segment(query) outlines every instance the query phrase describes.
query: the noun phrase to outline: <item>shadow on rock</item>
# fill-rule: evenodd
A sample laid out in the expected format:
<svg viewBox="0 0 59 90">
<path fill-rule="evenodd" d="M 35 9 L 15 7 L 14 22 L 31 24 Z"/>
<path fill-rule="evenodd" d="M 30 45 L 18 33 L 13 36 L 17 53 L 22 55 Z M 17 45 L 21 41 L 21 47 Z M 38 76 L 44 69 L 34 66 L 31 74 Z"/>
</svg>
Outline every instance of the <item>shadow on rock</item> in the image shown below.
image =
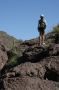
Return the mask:
<svg viewBox="0 0 59 90">
<path fill-rule="evenodd" d="M 33 62 L 37 62 L 46 57 L 48 57 L 49 53 L 48 48 L 46 47 L 33 47 L 35 48 L 30 47 L 24 51 L 23 56 L 24 60 L 27 61 Z"/>
</svg>

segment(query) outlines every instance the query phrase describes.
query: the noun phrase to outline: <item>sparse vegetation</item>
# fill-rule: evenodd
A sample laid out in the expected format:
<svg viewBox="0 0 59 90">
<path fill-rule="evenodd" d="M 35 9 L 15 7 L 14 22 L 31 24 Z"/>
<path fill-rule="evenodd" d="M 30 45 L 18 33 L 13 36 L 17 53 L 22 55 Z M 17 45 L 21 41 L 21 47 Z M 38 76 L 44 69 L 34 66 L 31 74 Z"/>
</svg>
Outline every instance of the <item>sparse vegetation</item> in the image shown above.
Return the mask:
<svg viewBox="0 0 59 90">
<path fill-rule="evenodd" d="M 18 55 L 11 51 L 8 52 L 8 57 L 9 59 L 7 65 L 8 67 L 12 67 L 18 64 L 19 60 L 18 62 L 19 56 Z"/>
<path fill-rule="evenodd" d="M 55 33 L 59 33 L 59 24 L 53 28 L 52 32 Z"/>
<path fill-rule="evenodd" d="M 18 62 L 17 58 L 18 59 L 17 55 L 13 56 L 10 60 L 9 65 L 14 66 L 15 64 L 16 66 Z"/>
</svg>

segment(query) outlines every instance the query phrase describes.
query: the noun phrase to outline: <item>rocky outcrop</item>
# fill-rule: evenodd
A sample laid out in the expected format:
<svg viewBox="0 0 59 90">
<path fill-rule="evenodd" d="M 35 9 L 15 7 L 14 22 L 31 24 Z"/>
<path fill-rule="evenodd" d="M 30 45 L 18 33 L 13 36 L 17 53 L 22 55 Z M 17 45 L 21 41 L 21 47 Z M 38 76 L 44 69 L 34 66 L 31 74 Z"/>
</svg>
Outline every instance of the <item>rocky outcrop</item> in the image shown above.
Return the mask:
<svg viewBox="0 0 59 90">
<path fill-rule="evenodd" d="M 58 50 L 59 46 L 58 44 L 54 44 L 54 46 L 53 48 L 51 44 L 51 46 L 47 48 L 46 47 L 43 49 L 40 47 L 39 48 L 35 47 L 34 47 L 33 51 L 31 52 L 32 49 L 30 50 L 29 51 L 30 52 L 32 53 L 31 55 L 28 54 L 28 52 L 28 50 L 26 54 L 25 55 L 27 54 L 28 55 L 29 55 L 28 57 L 27 55 L 26 59 L 22 58 L 26 61 L 21 63 L 19 64 L 21 65 L 18 65 L 10 69 L 5 75 L 5 77 L 2 82 L 3 82 L 4 89 L 2 90 L 6 89 L 4 90 L 10 90 L 8 89 L 13 90 L 17 90 L 15 89 L 20 90 L 25 90 L 23 89 L 28 90 L 28 89 L 31 90 L 58 90 L 59 88 L 59 66 L 58 68 L 59 64 L 59 55 Z M 46 50 L 46 51 L 50 51 L 48 53 L 48 55 L 47 52 L 45 52 L 47 53 L 45 54 L 49 56 L 47 56 L 40 58 L 40 55 L 42 56 L 46 48 Z M 34 54 L 33 55 L 34 50 L 37 54 Z M 38 61 L 33 61 L 34 59 Z M 38 57 L 35 56 L 38 55 Z M 56 50 L 55 52 L 53 51 Z M 40 51 L 40 53 L 38 52 Z M 42 49 L 42 52 L 41 50 Z M 32 58 L 33 57 L 35 58 Z"/>
<path fill-rule="evenodd" d="M 0 85 L 0 90 L 59 90 L 59 44 L 58 40 L 56 43 L 56 34 L 48 34 L 47 38 L 46 36 L 46 40 L 48 43 L 50 38 L 51 40 L 52 39 L 50 43 L 45 45 L 39 46 L 38 45 L 38 38 L 36 39 L 25 41 L 20 44 L 15 51 L 14 49 L 13 51 L 14 47 L 12 50 L 8 51 L 5 49 L 4 45 L 2 45 L 4 46 L 0 45 L 0 52 L 4 54 L 0 54 L 2 55 L 0 56 L 3 57 L 3 61 L 0 57 L 1 60 L 0 61 L 2 61 L 4 62 L 4 66 L 1 69 Z M 50 37 L 51 35 L 51 38 Z"/>
<path fill-rule="evenodd" d="M 39 47 L 41 46 L 35 47 L 30 47 L 24 51 L 23 55 L 24 59 L 28 61 L 35 62 L 39 61 L 44 58 L 50 56 L 58 56 L 59 54 L 59 44 L 52 44 L 48 46 L 43 46 Z"/>
<path fill-rule="evenodd" d="M 45 47 L 41 47 L 37 46 L 39 47 L 32 47 L 34 48 L 30 47 L 24 51 L 23 55 L 24 59 L 28 61 L 28 60 L 32 62 L 36 62 L 41 60 L 43 58 L 47 56 L 48 56 L 49 52 L 47 47 L 43 46 Z"/>
</svg>

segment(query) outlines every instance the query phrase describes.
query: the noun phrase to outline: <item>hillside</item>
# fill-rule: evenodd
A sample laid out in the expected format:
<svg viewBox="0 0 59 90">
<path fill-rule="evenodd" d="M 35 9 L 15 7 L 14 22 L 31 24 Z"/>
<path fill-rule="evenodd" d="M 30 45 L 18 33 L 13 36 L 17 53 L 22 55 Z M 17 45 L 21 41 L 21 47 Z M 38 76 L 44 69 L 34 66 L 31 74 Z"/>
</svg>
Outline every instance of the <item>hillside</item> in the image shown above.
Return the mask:
<svg viewBox="0 0 59 90">
<path fill-rule="evenodd" d="M 0 43 L 0 90 L 59 90 L 59 33 L 55 32 L 51 32 L 46 35 L 46 42 L 45 40 L 46 45 L 44 47 L 38 46 L 38 40 L 39 42 L 38 38 L 37 38 L 30 40 L 23 41 L 15 39 L 15 38 L 8 35 L 4 32 L 0 32 L 0 41 L 3 41 L 1 42 Z M 6 48 L 7 46 L 8 50 Z M 11 49 L 10 47 L 11 45 Z M 16 42 L 18 43 L 15 43 Z"/>
<path fill-rule="evenodd" d="M 18 44 L 22 42 L 22 40 L 18 40 L 12 36 L 8 35 L 6 32 L 2 31 L 0 31 L 0 42 L 3 43 L 6 48 L 11 49 L 14 47 L 12 46 L 17 46 Z"/>
</svg>

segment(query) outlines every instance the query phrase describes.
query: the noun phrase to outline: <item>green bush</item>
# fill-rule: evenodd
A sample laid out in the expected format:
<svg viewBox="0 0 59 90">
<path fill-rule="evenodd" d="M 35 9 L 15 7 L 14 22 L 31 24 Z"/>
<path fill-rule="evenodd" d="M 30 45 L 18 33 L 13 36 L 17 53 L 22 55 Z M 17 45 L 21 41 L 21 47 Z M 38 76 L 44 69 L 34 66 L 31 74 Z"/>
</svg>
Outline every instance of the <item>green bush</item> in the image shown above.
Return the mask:
<svg viewBox="0 0 59 90">
<path fill-rule="evenodd" d="M 9 68 L 13 67 L 19 64 L 19 59 L 20 61 L 19 57 L 20 58 L 17 54 L 11 51 L 9 51 L 7 52 L 8 56 L 8 61 L 6 66 Z"/>
<path fill-rule="evenodd" d="M 14 56 L 10 57 L 7 65 L 12 67 L 13 66 L 17 65 L 18 63 L 18 58 L 20 58 L 16 55 L 12 55 Z"/>
<path fill-rule="evenodd" d="M 59 24 L 53 28 L 52 32 L 55 33 L 59 33 Z"/>
</svg>

